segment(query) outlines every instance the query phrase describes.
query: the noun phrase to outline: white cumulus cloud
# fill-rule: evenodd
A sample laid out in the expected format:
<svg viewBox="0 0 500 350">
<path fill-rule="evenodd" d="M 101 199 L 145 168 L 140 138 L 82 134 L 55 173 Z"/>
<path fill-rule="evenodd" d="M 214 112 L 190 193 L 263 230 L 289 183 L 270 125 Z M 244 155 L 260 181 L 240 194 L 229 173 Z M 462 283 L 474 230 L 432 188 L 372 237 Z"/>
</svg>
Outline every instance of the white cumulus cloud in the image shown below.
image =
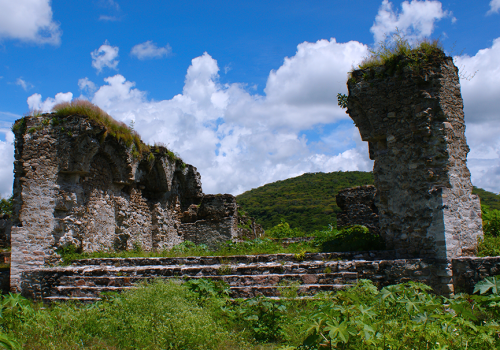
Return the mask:
<svg viewBox="0 0 500 350">
<path fill-rule="evenodd" d="M 131 50 L 131 54 L 141 60 L 166 57 L 170 54 L 172 50 L 169 44 L 163 47 L 158 47 L 157 44 L 149 40 L 143 43 L 135 45 Z"/>
<path fill-rule="evenodd" d="M 89 94 L 93 94 L 94 93 L 96 89 L 96 85 L 86 77 L 85 78 L 79 79 L 78 82 L 78 86 L 81 91 Z"/>
<path fill-rule="evenodd" d="M 5 134 L 5 141 L 0 141 L 0 196 L 4 198 L 10 197 L 12 193 L 13 177 L 14 148 L 13 144 L 14 140 L 14 134 L 8 129 L 0 128 L 0 134 Z"/>
<path fill-rule="evenodd" d="M 121 75 L 105 78 L 106 84 L 100 87 L 92 98 L 92 102 L 98 105 L 116 118 L 128 124 L 134 119 L 136 129 L 147 143 L 161 142 L 180 154 L 185 161 L 196 166 L 202 174 L 203 188 L 208 193 L 240 193 L 253 187 L 306 172 L 342 170 L 371 170 L 372 163 L 368 158 L 367 144 L 361 141 L 357 129 L 352 126 L 330 138 L 328 134 L 314 145 L 300 132 L 324 124 L 351 123 L 347 115 L 337 105 L 337 92 L 346 92 L 347 71 L 368 53 L 367 47 L 357 42 L 339 43 L 332 39 L 299 45 L 295 56 L 286 59 L 280 68 L 270 73 L 264 95 L 252 94 L 241 84 L 219 84 L 219 67 L 216 60 L 206 53 L 194 59 L 187 70 L 183 92 L 170 99 L 155 101 L 148 100 L 145 93 Z M 334 153 L 313 151 L 311 147 L 319 148 L 318 143 L 325 145 L 335 140 L 346 144 L 350 149 L 340 149 Z"/>
<path fill-rule="evenodd" d="M 467 75 L 474 75 L 469 79 L 461 79 L 461 83 L 464 106 L 465 118 L 467 127 L 466 131 L 467 141 L 471 149 L 468 159 L 474 185 L 499 193 L 500 191 L 500 118 L 498 118 L 500 89 L 498 82 L 500 78 L 500 41 L 500 37 L 494 40 L 491 47 L 480 50 L 473 56 L 466 55 L 454 57 L 455 64 Z"/>
<path fill-rule="evenodd" d="M 488 16 L 489 14 L 498 13 L 500 9 L 500 0 L 491 0 L 491 2 L 489 4 L 490 8 L 488 12 L 487 11 Z"/>
<path fill-rule="evenodd" d="M 61 31 L 58 23 L 54 22 L 52 17 L 53 15 L 50 0 L 0 0 L 0 38 L 17 39 L 22 41 L 43 44 L 60 45 Z"/>
<path fill-rule="evenodd" d="M 443 18 L 451 15 L 448 11 L 443 11 L 441 2 L 437 1 L 431 1 L 427 0 L 423 1 L 412 0 L 411 2 L 403 1 L 401 5 L 401 12 L 394 10 L 391 2 L 387 0 L 383 0 L 373 25 L 370 30 L 373 33 L 375 42 L 378 43 L 389 37 L 398 30 L 410 40 L 422 39 L 431 35 L 434 30 L 435 22 Z"/>
<path fill-rule="evenodd" d="M 106 40 L 104 44 L 97 49 L 91 53 L 92 61 L 92 66 L 97 70 L 97 74 L 101 72 L 103 68 L 107 67 L 116 71 L 119 61 L 115 59 L 118 57 L 119 48 L 115 46 L 111 46 L 107 40 Z"/>
<path fill-rule="evenodd" d="M 95 86 L 96 92 L 88 98 L 118 120 L 128 124 L 133 120 L 135 128 L 147 143 L 161 142 L 180 155 L 186 162 L 195 165 L 202 175 L 203 186 L 205 193 L 239 193 L 264 184 L 309 172 L 344 170 L 372 170 L 373 163 L 368 157 L 367 143 L 361 141 L 359 133 L 348 116 L 337 105 L 336 93 L 345 93 L 347 72 L 367 55 L 368 47 L 358 42 L 338 43 L 333 39 L 298 45 L 296 54 L 285 59 L 281 67 L 270 72 L 263 96 L 242 84 L 220 84 L 219 79 L 219 67 L 216 60 L 207 53 L 193 59 L 187 70 L 183 92 L 171 98 L 157 101 L 148 99 L 147 94 L 121 74 L 107 77 L 103 86 Z M 472 72 L 478 71 L 474 79 L 462 81 L 467 127 L 467 136 L 470 147 L 469 164 L 474 184 L 494 192 L 500 192 L 499 168 L 500 144 L 500 126 L 495 114 L 500 108 L 497 96 L 500 92 L 495 82 L 500 80 L 500 63 L 495 59 L 500 53 L 500 38 L 489 48 L 479 51 L 476 55 L 455 57 L 456 62 Z M 58 101 L 71 99 L 71 92 L 42 101 L 41 95 L 35 94 L 28 99 L 29 108 L 48 110 Z M 81 88 L 92 86 L 85 77 L 78 82 Z"/>
<path fill-rule="evenodd" d="M 44 101 L 42 101 L 42 97 L 40 94 L 36 93 L 28 97 L 27 101 L 30 111 L 50 112 L 55 105 L 59 103 L 65 102 L 69 102 L 73 99 L 73 95 L 70 91 L 66 93 L 59 93 L 55 95 L 55 98 L 48 98 Z"/>
</svg>

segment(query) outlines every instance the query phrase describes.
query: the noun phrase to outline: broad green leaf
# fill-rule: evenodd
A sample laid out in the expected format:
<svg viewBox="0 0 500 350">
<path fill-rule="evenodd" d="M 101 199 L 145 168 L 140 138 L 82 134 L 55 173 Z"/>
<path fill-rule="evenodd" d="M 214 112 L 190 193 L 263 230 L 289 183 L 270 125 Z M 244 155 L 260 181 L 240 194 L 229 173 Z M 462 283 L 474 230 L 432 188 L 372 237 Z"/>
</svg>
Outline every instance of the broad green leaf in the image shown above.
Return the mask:
<svg viewBox="0 0 500 350">
<path fill-rule="evenodd" d="M 487 292 L 491 289 L 491 293 L 495 294 L 496 295 L 500 294 L 500 276 L 496 276 L 492 277 L 487 277 L 483 280 L 477 283 L 474 288 L 474 293 L 479 292 L 481 295 L 486 293 Z"/>
</svg>

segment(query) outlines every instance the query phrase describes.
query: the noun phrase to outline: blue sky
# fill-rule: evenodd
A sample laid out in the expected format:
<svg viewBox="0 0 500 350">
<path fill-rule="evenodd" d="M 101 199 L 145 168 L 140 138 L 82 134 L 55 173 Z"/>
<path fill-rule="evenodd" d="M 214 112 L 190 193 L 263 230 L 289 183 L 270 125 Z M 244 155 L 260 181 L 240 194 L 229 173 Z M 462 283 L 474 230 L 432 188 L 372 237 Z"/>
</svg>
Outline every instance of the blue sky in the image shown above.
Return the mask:
<svg viewBox="0 0 500 350">
<path fill-rule="evenodd" d="M 204 192 L 237 194 L 263 184 L 308 172 L 346 170 L 371 170 L 372 162 L 368 159 L 367 148 L 347 115 L 337 107 L 336 93 L 346 91 L 345 83 L 348 71 L 368 55 L 368 49 L 398 29 L 412 39 L 439 38 L 448 54 L 452 55 L 463 76 L 461 80 L 466 116 L 468 142 L 470 146 L 469 163 L 474 185 L 500 193 L 500 100 L 500 0 L 471 2 L 461 1 L 187 1 L 145 1 L 98 0 L 90 1 L 0 0 L 0 195 L 11 194 L 13 150 L 10 126 L 14 120 L 34 109 L 50 110 L 54 103 L 80 97 L 89 99 L 117 119 L 129 124 L 132 119 L 146 143 L 163 142 L 200 170 Z"/>
</svg>

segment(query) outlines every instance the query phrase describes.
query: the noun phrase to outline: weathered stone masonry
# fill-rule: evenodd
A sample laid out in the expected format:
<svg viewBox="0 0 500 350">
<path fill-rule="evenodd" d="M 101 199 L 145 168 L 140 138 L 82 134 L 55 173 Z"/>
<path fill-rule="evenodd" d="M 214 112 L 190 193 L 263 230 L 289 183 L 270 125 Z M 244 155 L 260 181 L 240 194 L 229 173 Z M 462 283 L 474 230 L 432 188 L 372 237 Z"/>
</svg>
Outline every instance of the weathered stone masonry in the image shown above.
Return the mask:
<svg viewBox="0 0 500 350">
<path fill-rule="evenodd" d="M 405 65 L 404 58 L 398 68 L 380 67 L 354 71 L 349 82 L 348 112 L 359 128 L 362 139 L 369 142 L 370 158 L 375 160 L 374 171 L 375 185 L 343 190 L 336 199 L 343 211 L 338 218 L 339 226 L 363 224 L 384 238 L 389 250 L 379 252 L 306 254 L 305 260 L 296 261 L 294 254 L 229 257 L 94 259 L 78 262 L 70 267 L 40 268 L 58 260 L 54 249 L 64 244 L 72 243 L 87 251 L 106 249 L 129 249 L 139 245 L 146 250 L 161 249 L 186 240 L 212 245 L 217 241 L 244 236 L 254 238 L 263 231 L 250 220 L 240 216 L 233 195 L 203 195 L 197 169 L 161 155 L 134 158 L 132 149 L 114 138 L 105 136 L 103 129 L 84 118 L 71 116 L 54 125 L 50 122 L 52 115 L 28 118 L 16 131 L 16 155 L 14 193 L 15 213 L 12 231 L 12 286 L 19 289 L 21 277 L 23 295 L 44 300 L 97 300 L 101 292 L 133 287 L 135 283 L 152 278 L 210 278 L 224 280 L 230 284 L 232 296 L 278 295 L 278 282 L 286 279 L 302 283 L 300 290 L 307 293 L 342 288 L 360 278 L 369 278 L 381 286 L 413 280 L 430 284 L 436 293 L 471 292 L 474 284 L 482 278 L 498 274 L 500 258 L 474 258 L 477 240 L 482 234 L 479 199 L 473 195 L 466 159 L 469 150 L 465 142 L 463 108 L 457 71 L 451 58 L 439 54 L 421 60 L 420 67 Z"/>
<path fill-rule="evenodd" d="M 394 249 L 398 258 L 410 257 L 448 259 L 475 255 L 478 238 L 483 234 L 479 199 L 473 194 L 469 171 L 466 165 L 466 157 L 469 150 L 465 138 L 465 126 L 458 71 L 451 58 L 439 53 L 426 58 L 421 57 L 419 69 L 404 64 L 407 59 L 402 57 L 399 71 L 393 67 L 383 66 L 354 71 L 348 82 L 349 95 L 347 111 L 359 129 L 362 139 L 368 141 L 370 157 L 375 161 L 373 170 L 376 190 L 375 203 L 378 210 L 381 234 L 385 240 L 388 249 Z"/>
<path fill-rule="evenodd" d="M 18 289 L 21 272 L 58 262 L 58 255 L 54 252 L 59 246 L 72 244 L 86 251 L 132 249 L 137 246 L 147 251 L 169 248 L 185 240 L 209 244 L 245 235 L 252 237 L 261 233 L 257 225 L 247 225 L 251 230 L 238 228 L 238 213 L 235 198 L 231 195 L 205 195 L 202 191 L 200 176 L 195 167 L 185 164 L 168 154 L 164 148 L 158 147 L 152 149 L 152 153 L 143 155 L 134 154 L 134 148 L 107 134 L 105 129 L 86 117 L 76 116 L 57 118 L 53 113 L 39 116 L 26 117 L 15 124 L 14 205 L 14 215 L 11 235 L 12 247 L 11 288 Z"/>
<path fill-rule="evenodd" d="M 340 190 L 336 197 L 336 203 L 342 211 L 337 214 L 337 227 L 340 228 L 353 225 L 363 225 L 367 227 L 372 234 L 379 234 L 379 223 L 378 210 L 375 204 L 375 200 L 376 188 L 372 185 L 368 185 Z"/>
</svg>

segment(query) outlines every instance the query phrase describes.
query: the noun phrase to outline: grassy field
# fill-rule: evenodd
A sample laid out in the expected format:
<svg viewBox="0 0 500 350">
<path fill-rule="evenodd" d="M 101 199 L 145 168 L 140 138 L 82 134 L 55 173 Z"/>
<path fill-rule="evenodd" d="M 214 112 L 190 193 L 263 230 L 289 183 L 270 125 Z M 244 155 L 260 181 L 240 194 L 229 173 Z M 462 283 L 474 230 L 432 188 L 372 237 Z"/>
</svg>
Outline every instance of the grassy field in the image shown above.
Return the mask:
<svg viewBox="0 0 500 350">
<path fill-rule="evenodd" d="M 458 295 L 450 299 L 432 295 L 426 285 L 411 283 L 389 286 L 379 290 L 369 281 L 363 280 L 345 291 L 319 294 L 313 299 L 297 299 L 297 289 L 291 284 L 282 291 L 282 300 L 259 298 L 244 300 L 229 300 L 226 285 L 199 280 L 182 284 L 178 281 L 165 282 L 157 281 L 119 295 L 109 295 L 102 301 L 92 304 L 65 303 L 48 306 L 33 303 L 17 295 L 4 296 L 1 301 L 0 331 L 0 346 L 9 349 L 193 349 L 279 349 L 283 350 L 306 349 L 494 349 L 500 348 L 499 299 L 500 281 L 494 278 L 476 284 L 477 295 Z"/>
</svg>

